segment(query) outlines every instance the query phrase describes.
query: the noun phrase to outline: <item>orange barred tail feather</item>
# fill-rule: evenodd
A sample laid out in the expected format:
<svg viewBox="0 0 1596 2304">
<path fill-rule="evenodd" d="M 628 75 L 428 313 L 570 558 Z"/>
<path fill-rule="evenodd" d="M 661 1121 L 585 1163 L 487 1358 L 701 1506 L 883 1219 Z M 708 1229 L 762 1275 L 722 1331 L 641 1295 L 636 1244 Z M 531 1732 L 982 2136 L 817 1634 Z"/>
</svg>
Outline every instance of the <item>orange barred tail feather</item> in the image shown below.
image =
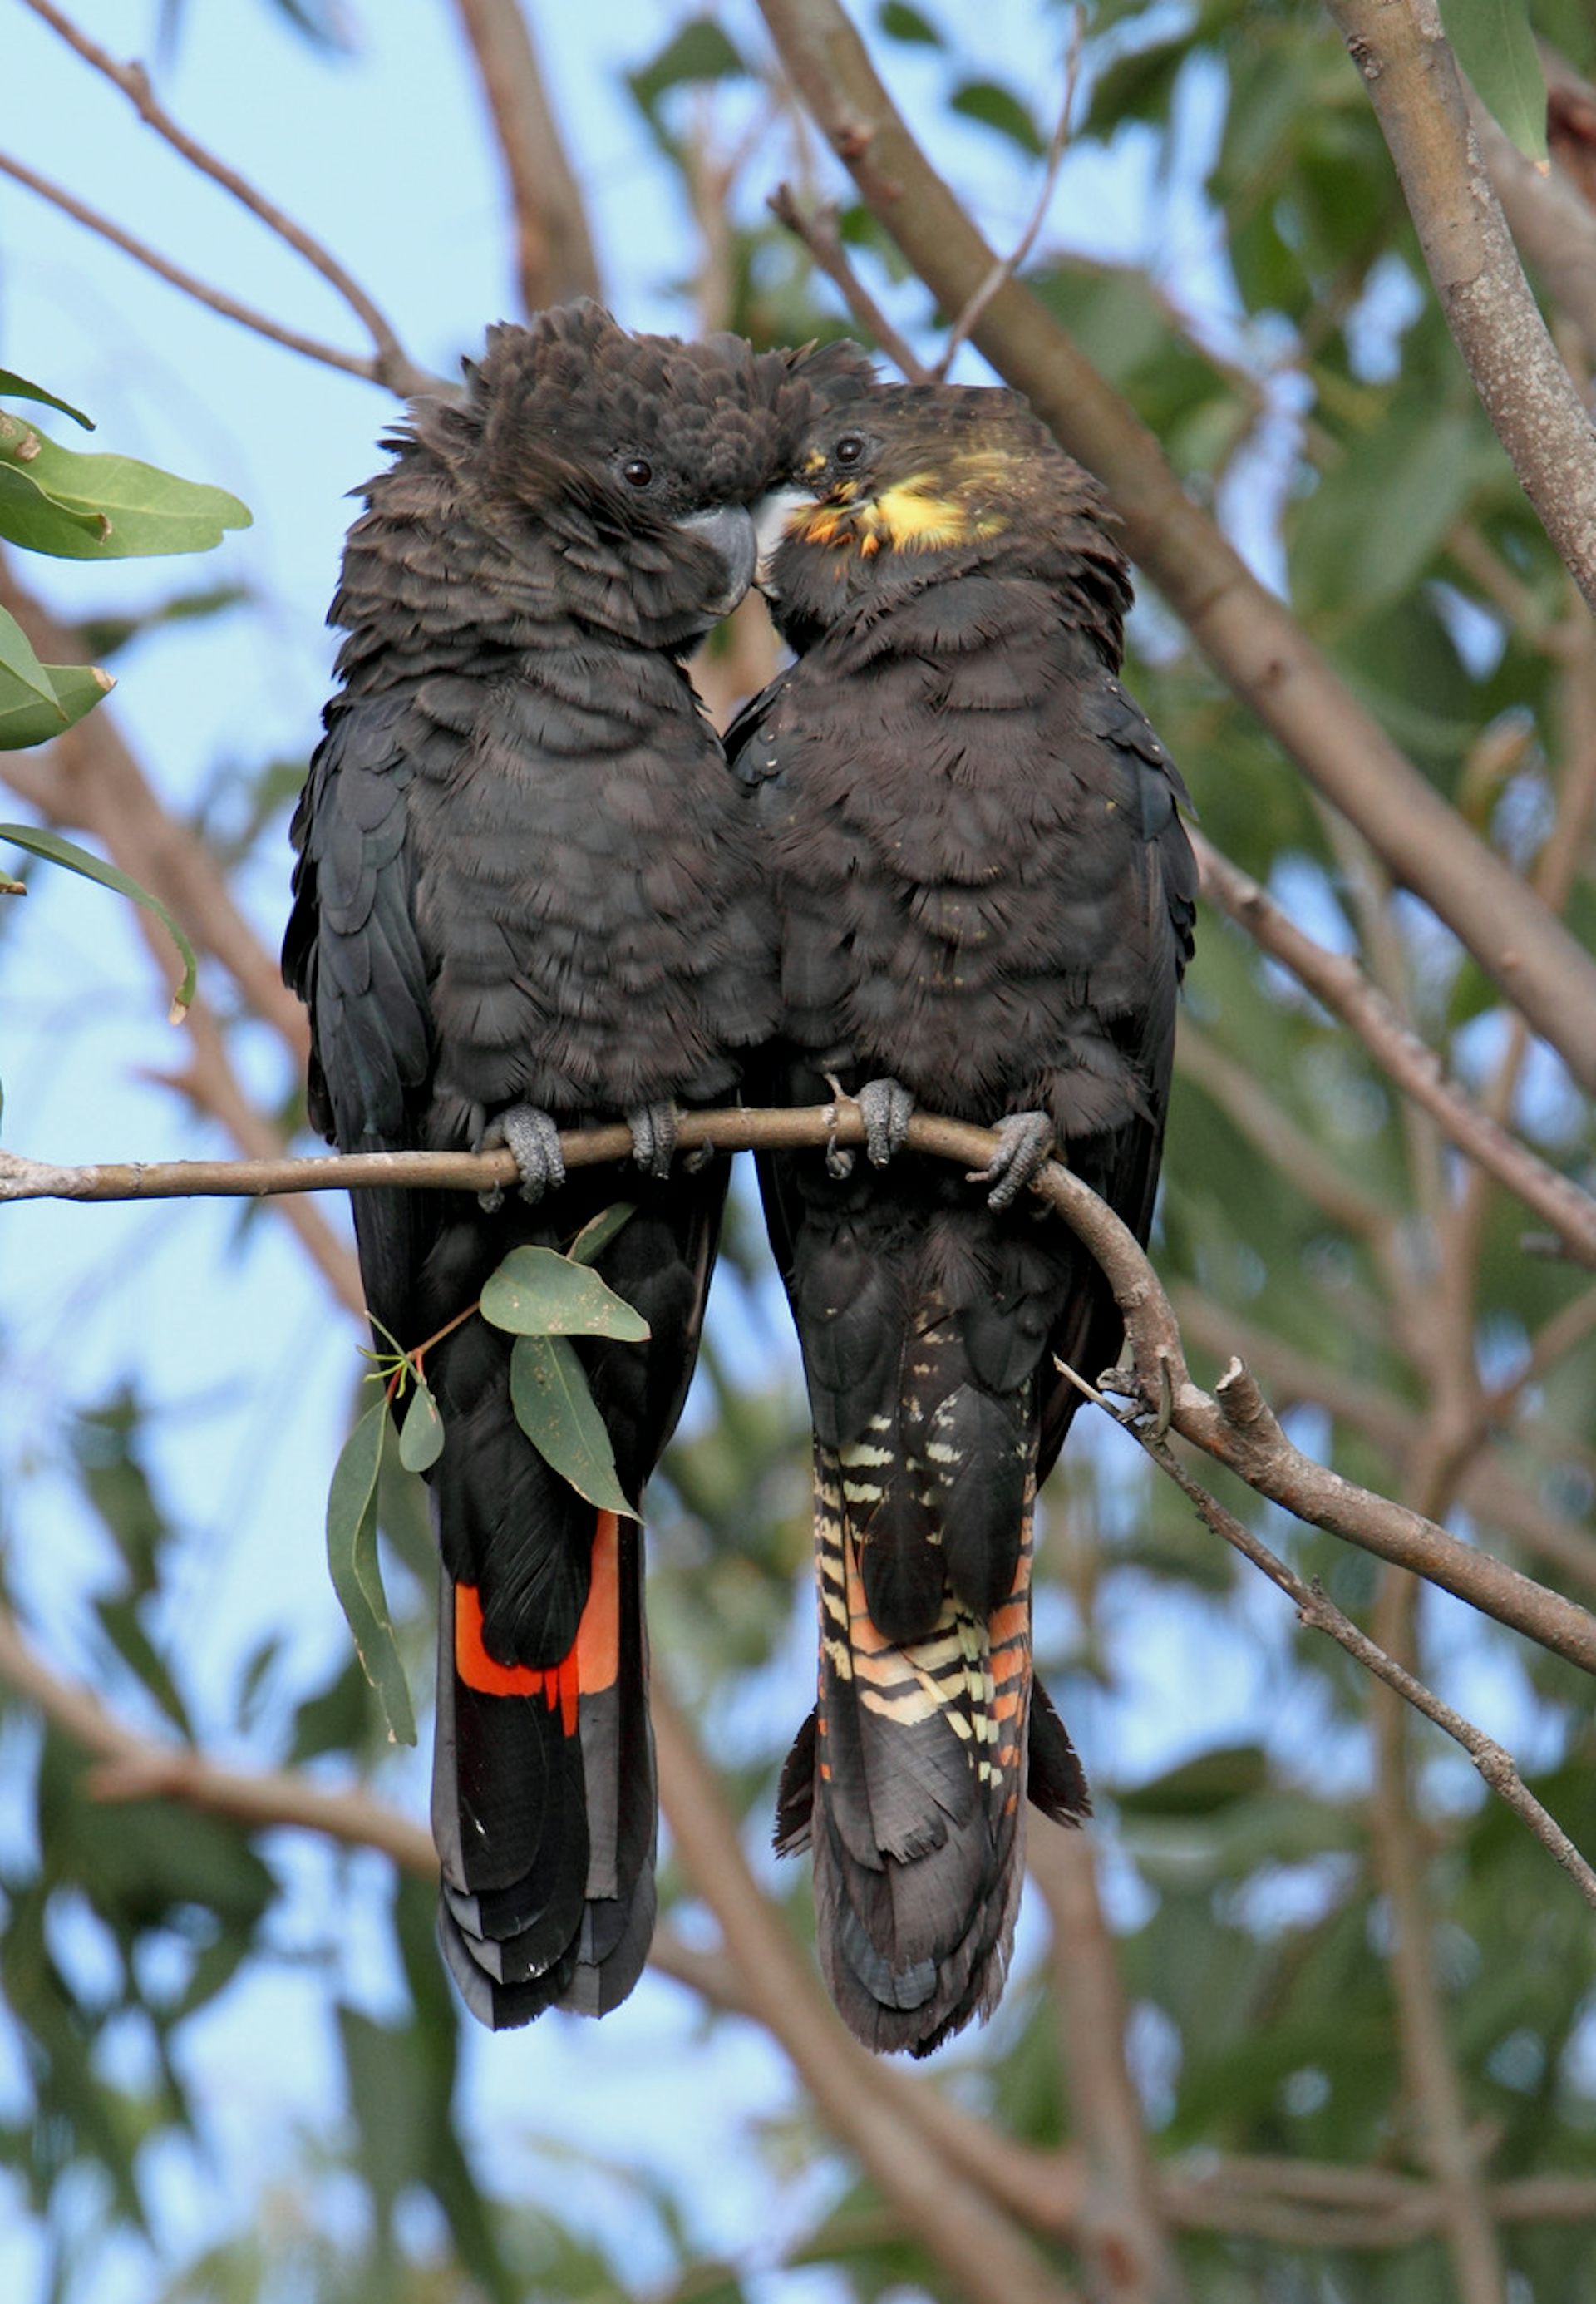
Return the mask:
<svg viewBox="0 0 1596 2304">
<path fill-rule="evenodd" d="M 654 1919 L 654 1786 L 643 1607 L 641 1531 L 635 1521 L 595 1512 L 587 1597 L 570 1649 L 548 1667 L 502 1663 L 488 1650 L 478 1588 L 443 1574 L 432 1818 L 443 1874 L 438 1929 L 443 1952 L 471 2012 L 494 2029 L 527 2023 L 552 2004 L 595 2016 L 607 2012 L 629 1993 L 646 1960 Z"/>
<path fill-rule="evenodd" d="M 840 1453 L 817 1443 L 814 1493 L 821 1631 L 818 1703 L 789 1758 L 778 1798 L 778 1849 L 813 1848 L 820 1962 L 833 1999 L 851 2031 L 869 2048 L 925 2054 L 999 1999 L 1006 1975 L 1021 1883 L 1026 1792 L 1059 1821 L 1077 1821 L 1089 1808 L 1085 1779 L 1057 1713 L 1033 1682 L 1030 1622 L 1034 1478 L 1024 1478 L 1018 1559 L 1006 1596 L 984 1616 L 947 1589 L 927 1635 L 897 1643 L 877 1629 L 866 1593 L 867 1537 L 857 1532 L 852 1481 Z"/>
</svg>

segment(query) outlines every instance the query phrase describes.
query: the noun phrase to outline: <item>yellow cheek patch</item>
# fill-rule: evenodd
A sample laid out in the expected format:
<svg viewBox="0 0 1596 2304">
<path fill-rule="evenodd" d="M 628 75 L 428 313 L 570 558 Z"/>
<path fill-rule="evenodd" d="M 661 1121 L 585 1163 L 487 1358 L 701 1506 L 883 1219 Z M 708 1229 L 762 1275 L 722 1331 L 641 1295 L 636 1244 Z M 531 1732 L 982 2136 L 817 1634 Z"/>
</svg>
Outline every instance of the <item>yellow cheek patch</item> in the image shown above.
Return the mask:
<svg viewBox="0 0 1596 2304">
<path fill-rule="evenodd" d="M 1005 458 L 986 454 L 957 459 L 946 477 L 929 471 L 915 474 L 863 502 L 854 501 L 855 487 L 849 483 L 832 498 L 798 513 L 790 523 L 789 535 L 815 546 L 853 549 L 867 559 L 883 550 L 925 551 L 999 535 L 1009 525 L 1008 517 L 993 506 L 993 494 L 1012 492 L 1014 475 L 1004 470 Z"/>
<path fill-rule="evenodd" d="M 929 475 L 919 475 L 890 488 L 860 511 L 860 530 L 878 545 L 899 550 L 928 550 L 997 532 L 990 517 L 976 519 L 969 504 L 961 495 L 950 493 Z"/>
</svg>

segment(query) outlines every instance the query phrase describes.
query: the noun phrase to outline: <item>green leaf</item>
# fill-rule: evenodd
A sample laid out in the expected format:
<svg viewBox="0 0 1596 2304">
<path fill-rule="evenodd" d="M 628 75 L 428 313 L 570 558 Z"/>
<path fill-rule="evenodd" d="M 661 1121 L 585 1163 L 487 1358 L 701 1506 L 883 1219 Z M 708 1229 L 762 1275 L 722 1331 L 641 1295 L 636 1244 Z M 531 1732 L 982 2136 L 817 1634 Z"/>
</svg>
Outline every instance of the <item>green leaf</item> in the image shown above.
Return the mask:
<svg viewBox="0 0 1596 2304">
<path fill-rule="evenodd" d="M 511 1402 L 519 1427 L 551 1465 L 578 1493 L 600 1508 L 635 1519 L 639 1517 L 621 1489 L 609 1436 L 592 1399 L 586 1376 L 573 1345 L 562 1335 L 528 1334 L 519 1336 L 511 1354 Z"/>
<path fill-rule="evenodd" d="M 568 1252 L 570 1262 L 585 1266 L 594 1265 L 604 1249 L 636 1212 L 637 1203 L 615 1203 L 589 1221 L 576 1236 Z"/>
<path fill-rule="evenodd" d="M 105 549 L 109 531 L 105 516 L 56 501 L 33 475 L 0 453 L 0 538 L 20 547 L 61 557 L 89 556 Z"/>
<path fill-rule="evenodd" d="M 991 80 L 972 80 L 962 85 L 949 99 L 950 110 L 995 130 L 1034 157 L 1044 157 L 1048 147 L 1027 108 L 1012 91 Z"/>
<path fill-rule="evenodd" d="M 1547 92 L 1526 0 L 1441 0 L 1442 24 L 1458 61 L 1485 106 L 1514 144 L 1538 164 L 1547 161 Z"/>
<path fill-rule="evenodd" d="M 50 741 L 86 716 L 115 684 L 112 676 L 94 667 L 81 665 L 42 666 L 49 680 L 53 695 L 44 701 L 10 669 L 0 670 L 0 750 L 21 750 Z"/>
<path fill-rule="evenodd" d="M 45 701 L 55 716 L 58 724 L 65 725 L 64 713 L 57 703 L 55 689 L 46 668 L 41 664 L 21 628 L 9 613 L 0 608 L 0 671 L 9 674 L 13 682 Z"/>
<path fill-rule="evenodd" d="M 226 530 L 250 526 L 251 513 L 236 497 L 216 487 L 188 481 L 132 458 L 83 454 L 39 436 L 37 452 L 27 460 L 25 473 L 10 459 L 0 465 L 0 529 L 14 542 L 56 557 L 103 559 L 202 551 L 218 545 Z M 36 503 L 19 493 L 14 484 L 21 479 L 33 490 Z"/>
<path fill-rule="evenodd" d="M 627 1342 L 646 1341 L 651 1332 L 641 1316 L 593 1272 L 545 1247 L 522 1246 L 511 1250 L 482 1290 L 480 1307 L 483 1317 L 496 1326 L 520 1335 L 577 1334 L 606 1336 Z"/>
<path fill-rule="evenodd" d="M 0 368 L 0 397 L 21 398 L 49 406 L 64 414 L 86 429 L 95 429 L 93 420 L 75 407 L 14 372 Z"/>
<path fill-rule="evenodd" d="M 916 9 L 906 4 L 906 0 L 883 0 L 877 13 L 878 26 L 885 36 L 904 44 L 942 47 L 946 45 L 943 34 Z"/>
<path fill-rule="evenodd" d="M 412 1709 L 383 1587 L 376 1546 L 376 1483 L 390 1421 L 385 1400 L 380 1398 L 356 1423 L 338 1458 L 329 1491 L 325 1518 L 329 1571 L 364 1669 L 379 1699 L 393 1739 L 409 1745 L 417 1741 Z"/>
<path fill-rule="evenodd" d="M 444 1446 L 444 1428 L 434 1393 L 425 1381 L 418 1379 L 401 1430 L 399 1444 L 400 1461 L 408 1471 L 424 1473 L 438 1461 Z"/>
<path fill-rule="evenodd" d="M 173 999 L 170 1014 L 171 1021 L 181 1021 L 194 996 L 197 962 L 191 943 L 163 902 L 117 867 L 97 857 L 61 835 L 30 826 L 0 823 L 0 838 L 111 889 L 144 907 L 160 919 L 177 946 L 184 966 L 184 973 Z"/>
</svg>

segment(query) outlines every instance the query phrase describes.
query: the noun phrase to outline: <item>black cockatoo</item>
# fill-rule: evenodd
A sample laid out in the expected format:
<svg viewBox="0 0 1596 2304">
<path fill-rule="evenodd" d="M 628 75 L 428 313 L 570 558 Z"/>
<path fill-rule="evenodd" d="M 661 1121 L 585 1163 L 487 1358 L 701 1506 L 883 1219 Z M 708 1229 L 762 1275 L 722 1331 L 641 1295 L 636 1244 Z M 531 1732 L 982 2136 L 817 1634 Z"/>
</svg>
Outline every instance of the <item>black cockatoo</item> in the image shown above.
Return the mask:
<svg viewBox="0 0 1596 2304">
<path fill-rule="evenodd" d="M 461 395 L 417 402 L 350 534 L 330 621 L 344 629 L 335 693 L 292 829 L 299 858 L 283 968 L 311 1011 L 310 1114 L 342 1150 L 511 1145 L 524 1188 L 493 1208 L 463 1193 L 355 1193 L 360 1269 L 377 1334 L 414 1351 L 472 1306 L 507 1251 L 523 1242 L 564 1247 L 592 1216 L 621 1198 L 638 1203 L 597 1267 L 649 1322 L 650 1342 L 578 1346 L 633 1506 L 679 1416 L 691 1374 L 725 1189 L 725 1165 L 670 1173 L 675 1107 L 728 1098 L 742 1051 L 771 1029 L 773 979 L 747 819 L 681 660 L 748 587 L 756 553 L 749 513 L 826 383 L 861 366 L 854 350 L 759 358 L 729 336 L 698 345 L 629 334 L 590 303 L 494 330 Z M 510 1391 L 511 1337 L 473 1316 L 426 1354 L 446 1436 L 432 1482 L 443 1565 L 433 1817 L 443 1877 L 439 1934 L 469 2007 L 494 2028 L 525 2022 L 550 2004 L 603 2014 L 632 1988 L 653 1931 L 655 1807 L 638 1522 L 594 1509 L 553 1472 L 516 1424 Z M 625 1115 L 638 1168 L 562 1176 L 555 1131 Z"/>
<path fill-rule="evenodd" d="M 767 1219 L 802 1343 L 814 1425 L 820 1645 L 818 1703 L 789 1758 L 779 1797 L 778 1846 L 813 1846 L 821 1961 L 840 2012 L 866 2045 L 925 2054 L 1001 1995 L 1020 1887 L 1025 1798 L 1063 1822 L 1089 1807 L 1079 1762 L 1030 1664 L 1033 1505 L 1078 1402 L 1056 1358 L 1093 1377 L 1118 1355 L 1122 1325 L 1095 1265 L 1020 1189 L 1051 1146 L 1146 1240 L 1160 1165 L 1180 976 L 1190 952 L 1195 881 L 1178 772 L 1119 678 L 1128 584 L 1095 487 L 1013 394 L 995 389 L 881 386 L 819 420 L 764 515 L 761 580 L 798 662 L 747 708 L 727 743 L 760 826 L 780 922 L 782 1023 L 763 1091 L 793 1105 L 825 1100 L 831 1077 L 859 1097 L 871 1138 L 866 1161 L 777 1153 L 760 1163 Z M 982 1179 L 899 1150 L 911 1105 L 999 1128 L 1002 1150 Z"/>
</svg>

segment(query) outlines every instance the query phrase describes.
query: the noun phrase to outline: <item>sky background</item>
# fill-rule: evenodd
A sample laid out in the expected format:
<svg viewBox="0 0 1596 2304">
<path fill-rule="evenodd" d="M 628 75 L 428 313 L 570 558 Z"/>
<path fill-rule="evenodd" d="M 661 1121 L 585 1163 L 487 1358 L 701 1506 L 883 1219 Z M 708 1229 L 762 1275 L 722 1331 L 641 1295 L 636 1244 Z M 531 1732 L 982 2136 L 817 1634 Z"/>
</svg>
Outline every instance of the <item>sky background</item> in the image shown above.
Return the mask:
<svg viewBox="0 0 1596 2304">
<path fill-rule="evenodd" d="M 347 1635 L 324 1573 L 324 1496 L 359 1370 L 356 1336 L 280 1226 L 205 1202 L 147 1208 L 30 1206 L 5 1215 L 0 1467 L 8 1579 L 50 1653 L 81 1668 L 91 1652 L 83 1597 L 110 1574 L 106 1546 L 58 1466 L 66 1417 L 130 1379 L 150 1405 L 161 1492 L 185 1534 L 165 1620 L 187 1654 L 200 1717 L 224 1756 L 249 1755 L 228 1713 L 241 1663 L 269 1631 L 283 1641 L 271 1686 L 279 1714 L 342 1652 Z M 378 390 L 275 348 L 194 304 L 11 182 L 0 181 L 0 360 L 90 411 L 103 445 L 232 489 L 254 509 L 255 525 L 204 559 L 94 569 L 30 559 L 25 575 L 66 616 L 120 612 L 221 581 L 247 589 L 249 612 L 161 632 L 124 655 L 113 710 L 159 790 L 192 810 L 234 769 L 308 756 L 332 662 L 324 621 L 353 487 L 374 468 L 391 404 Z M 498 172 L 450 7 L 409 0 L 350 7 L 356 54 L 325 59 L 265 0 L 188 0 L 159 91 L 183 123 L 326 241 L 389 313 L 413 357 L 446 372 L 512 304 Z M 784 2061 L 752 2027 L 701 2028 L 688 1996 L 652 1977 L 603 2032 L 559 2018 L 500 2039 L 468 2034 L 467 2118 L 491 2181 L 613 2226 L 619 2194 L 560 2156 L 561 2140 L 656 2170 L 685 2196 L 697 2240 L 770 2266 L 821 2208 L 834 2165 L 795 2194 L 749 2145 L 750 2123 L 793 2111 Z M 184 2035 L 186 2066 L 215 2139 L 211 2159 L 170 2146 L 153 2251 L 122 2242 L 101 2255 L 94 2304 L 145 2304 L 170 2266 L 299 2164 L 295 2130 L 337 2122 L 342 2080 L 322 1997 L 325 1973 L 379 2016 L 399 2004 L 381 1924 L 383 1868 L 281 1834 L 271 1859 L 294 1886 L 275 1940 L 310 1969 L 260 1964 Z M 125 908 L 64 875 L 38 872 L 24 907 L 7 907 L 0 1058 L 5 1144 L 44 1159 L 161 1158 L 228 1149 L 151 1078 L 182 1060 Z M 360 350 L 354 321 L 304 264 L 152 137 L 124 102 L 14 0 L 1 0 L 0 144 L 188 266 L 291 325 Z M 1091 1772 L 1129 1780 L 1271 1720 L 1277 1738 L 1313 1743 L 1313 1690 L 1284 1675 L 1286 1608 L 1261 1587 L 1223 1619 L 1143 1596 L 1134 1626 L 1108 1622 L 1114 1687 L 1056 1689 Z M 529 11 L 586 194 L 612 307 L 630 325 L 681 327 L 692 231 L 622 80 L 688 13 L 635 0 Z M 1212 229 L 1194 191 L 1209 121 L 1200 85 L 1187 94 L 1184 167 L 1161 183 L 1139 140 L 1066 163 L 1044 238 L 1094 254 L 1144 262 L 1222 337 L 1231 323 Z M 899 47 L 884 60 L 1001 244 L 1017 235 L 1034 195 L 1034 170 L 989 133 L 933 109 L 942 64 Z M 982 10 L 984 69 L 1029 91 L 1045 115 L 1060 83 L 1061 14 L 992 0 Z M 744 1376 L 766 1379 L 781 1315 L 722 1288 L 715 1318 Z M 790 1725 L 810 1701 L 812 1625 L 806 1605 L 756 1695 Z M 0 2186 L 0 2295 L 30 2298 L 43 2279 L 45 2241 Z M 83 0 L 77 19 L 119 55 L 154 49 L 156 0 Z M 274 948 L 286 911 L 288 851 L 270 843 L 240 893 Z M 639 2283 L 668 2270 L 670 2247 L 629 2191 L 624 2256 Z M 828 2274 L 773 2269 L 753 2290 L 760 2304 L 831 2304 Z M 266 1034 L 241 1037 L 252 1085 L 274 1102 L 289 1085 Z M 1436 1615 L 1455 1690 L 1468 1694 L 1469 1637 L 1463 1614 Z M 0 1852 L 26 1847 L 32 1828 L 0 1766 Z M 426 1761 L 400 1760 L 386 1790 L 424 1814 Z M 96 1927 L 85 1913 L 62 1953 L 92 1975 Z M 16 2098 L 15 2047 L 0 2026 L 0 2112 Z M 1245 495 L 1232 509 L 1242 541 L 1265 551 Z M 1499 1687 L 1495 1732 L 1526 1729 Z M 73 2211 L 89 2246 L 99 2205 L 86 2194 Z M 1112 1891 L 1128 1919 L 1136 1892 L 1120 1870 Z M 1157 2041 L 1144 2042 L 1143 2075 L 1156 2088 Z M 914 288 L 899 300 L 906 324 L 925 317 Z M 751 11 L 726 18 L 754 42 Z"/>
</svg>

